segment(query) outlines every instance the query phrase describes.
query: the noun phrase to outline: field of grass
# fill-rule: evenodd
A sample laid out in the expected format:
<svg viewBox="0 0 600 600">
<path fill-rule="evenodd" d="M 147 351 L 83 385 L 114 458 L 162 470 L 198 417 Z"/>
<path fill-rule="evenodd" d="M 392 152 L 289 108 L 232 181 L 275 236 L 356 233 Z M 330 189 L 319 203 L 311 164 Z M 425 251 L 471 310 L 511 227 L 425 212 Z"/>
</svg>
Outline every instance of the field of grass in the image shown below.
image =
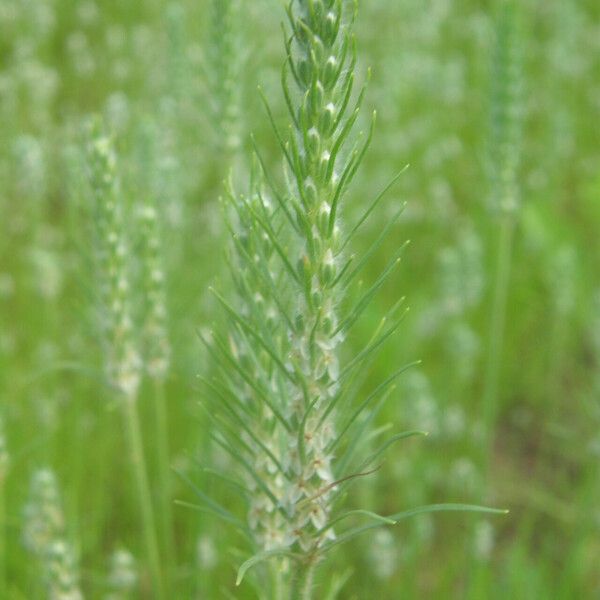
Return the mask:
<svg viewBox="0 0 600 600">
<path fill-rule="evenodd" d="M 309 177 L 297 184 L 285 160 L 293 150 L 276 138 L 297 139 L 303 161 L 313 145 L 307 116 L 296 108 L 313 93 L 282 92 L 282 65 L 288 77 L 304 46 L 296 40 L 286 67 L 287 3 L 274 0 L 147 0 L 0 0 L 0 600 L 157 599 L 464 599 L 565 600 L 600 598 L 600 24 L 600 4 L 595 0 L 429 0 L 363 0 L 352 25 L 352 0 L 292 0 L 293 16 L 309 5 L 343 6 L 342 34 L 355 39 L 357 60 L 348 116 L 366 85 L 357 121 L 339 156 L 352 161 L 353 144 L 367 139 L 375 110 L 373 139 L 338 209 L 342 240 L 383 190 L 387 191 L 336 258 L 354 258 L 331 297 L 295 299 L 296 250 L 335 238 L 332 217 L 318 241 L 282 216 L 298 194 L 309 197 Z M 284 554 L 260 555 L 273 548 L 251 522 L 262 485 L 279 486 L 266 455 L 286 436 L 262 394 L 294 413 L 283 401 L 298 388 L 326 396 L 339 359 L 345 399 L 320 421 L 341 431 L 356 406 L 387 385 L 351 425 L 353 434 L 326 457 L 331 462 L 314 506 L 340 496 L 340 511 L 363 509 L 331 528 L 338 536 L 366 524 L 379 525 L 326 553 L 305 596 L 296 591 L 290 569 L 306 560 L 297 538 Z M 442 502 L 509 510 L 505 513 L 429 512 L 390 524 L 379 518 Z M 351 322 L 343 336 L 329 335 L 319 303 Z M 286 326 L 284 310 L 260 314 L 254 285 L 277 308 L 302 311 Z M 429 434 L 400 440 L 359 470 L 386 440 L 405 430 Z M 400 314 L 398 328 L 370 355 L 361 354 Z M 278 288 L 270 290 L 246 250 L 250 247 Z M 251 204 L 262 192 L 272 200 L 274 210 Z M 323 359 L 330 371 L 317 380 L 314 364 Z M 309 536 L 319 537 L 317 517 L 306 525 Z M 299 267 L 317 269 L 326 251 Z M 246 380 L 246 361 L 254 362 L 257 376 Z M 298 316 L 312 333 L 296 335 Z M 256 457 L 258 467 L 240 468 L 247 456 Z M 349 50 L 341 77 L 353 69 Z M 238 587 L 238 569 L 251 566 Z M 304 340 L 312 359 L 302 358 Z"/>
</svg>

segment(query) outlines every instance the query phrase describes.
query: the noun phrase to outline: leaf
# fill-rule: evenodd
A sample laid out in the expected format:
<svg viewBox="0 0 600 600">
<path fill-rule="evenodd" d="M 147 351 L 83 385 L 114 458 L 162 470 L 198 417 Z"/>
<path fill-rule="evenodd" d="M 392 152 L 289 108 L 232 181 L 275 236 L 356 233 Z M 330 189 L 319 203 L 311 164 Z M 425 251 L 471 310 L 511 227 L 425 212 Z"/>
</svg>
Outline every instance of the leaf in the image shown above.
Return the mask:
<svg viewBox="0 0 600 600">
<path fill-rule="evenodd" d="M 360 509 L 351 510 L 335 518 L 317 532 L 318 535 L 335 526 L 336 524 L 349 517 L 358 515 L 367 517 L 381 524 L 394 525 L 397 523 L 394 519 L 380 515 L 371 511 Z"/>
<path fill-rule="evenodd" d="M 381 346 L 389 337 L 395 333 L 403 320 L 407 310 L 400 317 L 395 320 L 389 328 L 370 344 L 365 348 L 346 365 L 342 371 L 338 380 L 342 379 L 350 372 L 359 365 Z"/>
<path fill-rule="evenodd" d="M 340 280 L 342 280 L 351 265 L 357 256 L 353 253 L 346 261 L 340 272 L 334 280 L 329 287 L 332 288 L 336 287 Z"/>
<path fill-rule="evenodd" d="M 349 568 L 340 575 L 334 575 L 331 581 L 331 585 L 326 595 L 324 600 L 336 600 L 339 594 L 352 575 L 353 570 Z"/>
<path fill-rule="evenodd" d="M 251 213 L 261 228 L 269 238 L 275 249 L 279 255 L 284 265 L 293 279 L 298 283 L 300 283 L 298 276 L 294 268 L 289 261 L 285 249 L 281 247 L 276 235 L 273 231 L 269 223 L 260 217 L 253 209 L 250 205 L 246 203 L 247 210 Z"/>
<path fill-rule="evenodd" d="M 210 391 L 214 394 L 222 401 L 226 403 L 232 403 L 249 416 L 251 417 L 252 414 L 247 405 L 239 400 L 235 395 L 230 392 L 229 388 L 217 381 L 213 382 L 204 377 L 199 375 L 198 380 L 209 388 Z"/>
<path fill-rule="evenodd" d="M 406 204 L 403 204 L 400 208 L 387 223 L 373 243 L 371 244 L 369 248 L 352 271 L 348 274 L 344 282 L 344 287 L 347 288 L 350 283 L 362 269 L 381 245 L 391 230 L 396 224 L 405 209 Z M 409 243 L 408 240 L 405 244 Z"/>
<path fill-rule="evenodd" d="M 295 78 L 293 63 L 291 56 L 291 51 L 284 33 L 284 42 L 288 51 L 288 54 L 282 66 L 281 75 L 281 85 L 288 110 L 289 115 L 292 120 L 295 127 L 299 126 L 293 104 L 287 78 L 289 68 L 294 76 Z M 287 152 L 286 157 L 287 159 Z"/>
<path fill-rule="evenodd" d="M 358 416 L 367 408 L 369 404 L 388 389 L 389 387 L 396 379 L 410 368 L 421 363 L 417 362 L 413 362 L 402 367 L 396 371 L 385 380 L 377 386 L 357 408 L 343 427 L 333 443 L 329 451 L 333 450 Z"/>
<path fill-rule="evenodd" d="M 415 430 L 411 431 L 406 431 L 394 435 L 389 439 L 367 459 L 360 466 L 359 470 L 363 470 L 369 466 L 380 456 L 387 451 L 388 448 L 397 442 L 411 437 L 420 436 L 427 436 L 429 433 L 422 431 Z"/>
<path fill-rule="evenodd" d="M 290 135 L 288 141 L 294 164 L 292 171 L 292 174 L 296 182 L 296 187 L 303 205 L 303 211 L 309 211 L 309 205 L 304 192 L 304 181 L 306 174 L 303 162 L 300 157 L 300 151 L 298 147 L 298 143 L 294 134 L 290 126 Z M 304 220 L 308 221 L 304 212 L 297 214 L 304 215 Z"/>
<path fill-rule="evenodd" d="M 340 88 L 343 94 L 343 99 L 339 109 L 338 117 L 335 123 L 335 127 L 337 128 L 344 116 L 352 95 L 352 93 L 354 86 L 354 74 L 357 61 L 357 54 L 355 40 L 352 36 L 350 45 L 352 52 L 350 62 L 348 66 L 347 73 L 344 81 Z"/>
<path fill-rule="evenodd" d="M 260 552 L 244 562 L 240 567 L 237 574 L 236 582 L 236 586 L 239 586 L 242 582 L 245 575 L 251 568 L 260 563 L 277 556 L 284 556 L 294 558 L 298 558 L 297 555 L 290 551 L 282 549 L 276 549 L 274 550 Z"/>
<path fill-rule="evenodd" d="M 270 409 L 287 431 L 291 431 L 291 428 L 287 421 L 272 401 L 268 394 L 260 387 L 254 377 L 245 370 L 241 365 L 231 354 L 217 336 L 214 336 L 214 340 L 223 357 L 232 368 L 239 374 L 242 379 Z M 227 392 L 220 392 L 208 382 L 207 383 L 216 394 L 221 395 L 226 394 L 231 397 L 232 401 L 251 417 L 253 416 L 246 406 L 236 397 L 234 392 L 230 388 L 223 385 L 223 389 Z M 249 350 L 254 356 L 254 351 L 251 345 L 247 345 Z M 200 336 L 202 340 L 205 344 L 209 343 Z M 218 365 L 219 363 L 218 357 L 215 357 Z M 208 350 L 214 350 L 211 345 Z M 224 398 L 225 402 L 228 399 Z"/>
<path fill-rule="evenodd" d="M 216 435 L 211 435 L 211 438 L 227 452 L 235 460 L 241 465 L 252 478 L 261 490 L 269 499 L 274 507 L 283 517 L 286 521 L 290 522 L 290 517 L 260 476 L 244 458 L 243 456 Z"/>
<path fill-rule="evenodd" d="M 361 226 L 367 219 L 379 203 L 385 196 L 392 187 L 399 179 L 409 167 L 408 163 L 406 166 L 399 171 L 376 197 L 355 225 L 354 225 L 341 245 L 340 251 L 343 251 L 348 243 L 352 238 Z"/>
<path fill-rule="evenodd" d="M 509 510 L 495 509 L 476 505 L 462 504 L 449 504 L 435 504 L 423 506 L 391 515 L 389 518 L 397 523 L 402 520 L 422 514 L 437 512 L 471 512 L 489 514 L 508 514 Z M 340 536 L 322 548 L 323 553 L 338 545 L 350 540 L 367 531 L 381 526 L 381 524 L 377 523 L 351 529 Z"/>
<path fill-rule="evenodd" d="M 348 163 L 347 170 L 344 174 L 347 175 L 344 180 L 340 180 L 340 184 L 336 193 L 336 199 L 349 187 L 371 144 L 373 137 L 376 120 L 376 112 L 374 111 L 372 115 L 369 131 L 366 139 L 360 151 L 353 153 L 353 159 L 352 164 Z M 334 213 L 332 203 L 332 212 L 329 223 L 330 229 L 330 234 L 333 230 L 333 225 L 334 221 L 331 217 Z M 332 167 L 330 164 L 330 172 L 332 172 Z"/>
<path fill-rule="evenodd" d="M 363 368 L 354 370 L 343 380 L 343 384 L 334 395 L 323 412 L 322 416 L 319 421 L 318 427 L 320 427 L 338 403 L 344 398 L 347 406 L 353 406 L 356 399 L 363 387 L 369 376 L 369 372 L 373 362 L 372 360 L 370 365 L 363 365 Z M 375 331 L 373 338 L 378 334 Z"/>
<path fill-rule="evenodd" d="M 356 322 L 364 311 L 369 305 L 374 296 L 381 288 L 388 279 L 396 266 L 400 263 L 401 257 L 400 257 L 407 245 L 405 242 L 400 248 L 386 267 L 382 272 L 374 283 L 363 295 L 350 312 L 348 316 L 344 318 L 334 332 L 334 335 L 343 330 L 347 332 Z M 405 298 L 401 298 L 402 303 Z"/>
<path fill-rule="evenodd" d="M 215 477 L 225 482 L 234 487 L 241 492 L 242 496 L 247 499 L 252 495 L 252 491 L 233 477 L 230 476 L 217 469 L 203 465 L 196 459 L 193 460 L 200 468 L 202 472 Z"/>
<path fill-rule="evenodd" d="M 225 401 L 224 405 L 228 411 L 234 423 L 232 428 L 236 434 L 239 434 L 239 429 L 235 428 L 235 423 L 244 430 L 269 458 L 283 476 L 289 479 L 289 476 L 286 472 L 278 459 L 252 428 L 244 418 L 240 417 L 238 413 L 230 406 Z M 239 440 L 239 439 L 236 435 L 236 439 Z"/>
<path fill-rule="evenodd" d="M 378 471 L 379 467 L 365 472 L 355 473 L 351 474 L 336 480 L 319 489 L 316 494 L 313 495 L 297 502 L 297 507 L 301 507 L 311 503 L 321 497 L 329 491 L 348 481 L 368 476 Z"/>
<path fill-rule="evenodd" d="M 333 197 L 328 227 L 330 236 L 332 233 L 336 218 L 337 206 L 342 195 L 349 186 L 369 147 L 373 136 L 375 121 L 375 116 L 373 116 L 366 141 L 360 151 L 354 149 L 351 154 L 343 171 Z M 328 176 L 330 176 L 329 171 L 332 172 L 336 155 L 340 148 L 336 146 L 332 150 L 329 170 L 328 171 Z M 356 111 L 352 123 L 349 118 L 347 125 L 352 125 L 358 114 Z M 347 133 L 345 127 L 340 134 L 340 137 Z"/>
<path fill-rule="evenodd" d="M 242 521 L 236 517 L 229 511 L 223 507 L 217 502 L 209 497 L 201 490 L 184 474 L 180 471 L 174 471 L 178 476 L 186 482 L 198 497 L 206 506 L 206 508 L 194 504 L 181 501 L 176 501 L 177 504 L 198 510 L 205 510 L 214 514 L 229 523 L 233 525 L 247 536 L 249 536 L 248 528 L 244 525 Z"/>
<path fill-rule="evenodd" d="M 271 109 L 268 101 L 261 87 L 258 85 L 258 91 L 265 108 L 270 124 L 285 157 L 291 169 L 293 166 L 293 162 L 287 151 L 287 149 L 282 137 L 277 126 Z M 284 93 L 287 99 L 288 97 L 285 93 L 286 92 L 285 79 L 282 82 Z M 291 113 L 295 124 L 298 125 L 292 112 Z M 286 72 L 285 66 L 283 71 Z"/>
<path fill-rule="evenodd" d="M 360 446 L 361 442 L 365 442 L 367 430 L 379 413 L 382 407 L 387 401 L 391 393 L 395 390 L 395 385 L 387 389 L 373 410 L 368 412 L 365 419 L 361 422 L 352 437 L 344 453 L 338 460 L 338 468 L 342 473 L 345 472 L 355 452 Z"/>
<path fill-rule="evenodd" d="M 294 378 L 286 368 L 277 355 L 276 351 L 268 345 L 261 335 L 256 331 L 254 327 L 235 310 L 214 288 L 209 288 L 213 294 L 229 314 L 239 323 L 241 327 L 249 333 L 267 352 L 283 374 L 294 384 Z"/>
<path fill-rule="evenodd" d="M 297 226 L 292 216 L 289 212 L 286 205 L 285 200 L 277 188 L 277 187 L 270 176 L 264 160 L 253 135 L 251 137 L 251 142 L 253 146 L 254 153 L 259 162 L 263 176 L 264 176 L 268 186 L 275 197 L 280 207 L 285 214 L 293 228 L 297 231 Z"/>
<path fill-rule="evenodd" d="M 236 521 L 227 517 L 218 510 L 208 504 L 204 505 L 196 504 L 176 499 L 174 502 L 175 505 L 185 508 L 189 508 L 198 511 L 198 512 L 209 513 L 220 518 L 224 520 L 230 524 L 235 526 L 239 529 L 241 529 L 241 525 Z"/>
<path fill-rule="evenodd" d="M 270 294 L 270 298 L 276 305 L 279 313 L 284 319 L 290 329 L 293 329 L 292 321 L 285 310 L 281 300 L 281 289 L 277 288 L 270 271 L 266 267 L 268 260 L 264 258 L 263 252 L 263 260 L 257 261 L 253 260 L 241 243 L 236 235 L 232 236 L 237 251 L 240 257 L 244 259 L 246 267 L 261 281 L 263 285 L 269 289 Z M 229 267 L 235 281 L 239 277 L 243 282 L 247 279 L 235 271 L 237 270 L 230 262 Z"/>
</svg>

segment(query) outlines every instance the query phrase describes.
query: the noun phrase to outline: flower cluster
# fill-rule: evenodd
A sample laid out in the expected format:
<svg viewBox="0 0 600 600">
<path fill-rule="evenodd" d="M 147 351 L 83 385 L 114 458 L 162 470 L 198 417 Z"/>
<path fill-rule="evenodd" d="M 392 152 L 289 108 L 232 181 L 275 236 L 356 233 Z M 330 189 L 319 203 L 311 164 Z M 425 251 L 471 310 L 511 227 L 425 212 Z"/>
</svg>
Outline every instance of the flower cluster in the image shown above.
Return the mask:
<svg viewBox="0 0 600 600">
<path fill-rule="evenodd" d="M 24 516 L 25 523 L 23 536 L 25 545 L 41 562 L 44 568 L 49 600 L 81 600 L 83 596 L 79 590 L 77 561 L 72 546 L 65 540 L 65 523 L 56 480 L 53 472 L 47 469 L 43 469 L 34 473 L 31 482 L 29 500 L 25 507 Z"/>
<path fill-rule="evenodd" d="M 116 156 L 112 140 L 103 132 L 100 123 L 93 124 L 88 147 L 88 178 L 94 202 L 98 271 L 100 279 L 101 312 L 101 327 L 105 338 L 107 357 L 106 364 L 108 382 L 129 399 L 135 398 L 140 384 L 141 370 L 141 361 L 135 344 L 130 304 L 131 300 L 130 275 L 128 265 L 128 251 L 124 229 L 122 197 L 119 195 L 116 168 Z"/>
<path fill-rule="evenodd" d="M 162 238 L 158 212 L 151 199 L 141 207 L 140 214 L 141 230 L 143 238 L 144 252 L 143 271 L 146 309 L 144 324 L 146 369 L 151 378 L 162 380 L 166 377 L 169 368 L 171 351 L 168 334 L 165 277 L 163 266 L 163 257 Z"/>
<path fill-rule="evenodd" d="M 353 86 L 352 41 L 343 2 L 339 0 L 309 0 L 289 4 L 291 35 L 287 44 L 288 58 L 283 84 L 293 129 L 291 139 L 281 145 L 287 159 L 286 170 L 287 189 L 283 194 L 265 183 L 266 171 L 257 167 L 249 196 L 237 196 L 231 187 L 228 191 L 229 226 L 234 244 L 230 260 L 238 298 L 235 307 L 223 302 L 235 322 L 227 341 L 216 337 L 212 342 L 221 362 L 231 365 L 217 391 L 231 406 L 227 419 L 243 427 L 243 434 L 236 440 L 222 428 L 219 442 L 235 456 L 243 449 L 247 481 L 252 494 L 248 521 L 259 549 L 267 551 L 284 548 L 295 549 L 311 557 L 334 533 L 330 523 L 330 499 L 335 486 L 332 463 L 340 369 L 338 347 L 344 336 L 336 310 L 339 299 L 341 248 L 338 205 L 362 157 L 356 150 L 342 160 L 343 147 L 357 115 L 358 107 L 347 117 Z M 298 88 L 294 94 L 287 85 L 290 75 Z"/>
<path fill-rule="evenodd" d="M 519 205 L 519 189 L 518 180 L 520 161 L 520 143 L 523 114 L 522 65 L 519 24 L 517 16 L 517 4 L 511 0 L 507 0 L 501 4 L 497 25 L 495 53 L 493 69 L 492 100 L 492 137 L 491 144 L 492 180 L 497 208 L 503 214 L 514 214 Z"/>
<path fill-rule="evenodd" d="M 108 596 L 106 600 L 123 600 L 128 597 L 135 587 L 138 577 L 135 558 L 128 550 L 122 548 L 115 551 L 110 558 L 110 567 L 108 581 L 111 592 Z"/>
<path fill-rule="evenodd" d="M 207 71 L 211 93 L 209 99 L 212 116 L 212 121 L 216 129 L 217 141 L 220 151 L 229 154 L 235 152 L 240 145 L 239 126 L 239 100 L 238 95 L 240 71 L 240 50 L 238 41 L 239 35 L 237 23 L 240 6 L 239 0 L 211 0 L 211 13 L 210 42 L 207 53 L 208 57 Z"/>
</svg>

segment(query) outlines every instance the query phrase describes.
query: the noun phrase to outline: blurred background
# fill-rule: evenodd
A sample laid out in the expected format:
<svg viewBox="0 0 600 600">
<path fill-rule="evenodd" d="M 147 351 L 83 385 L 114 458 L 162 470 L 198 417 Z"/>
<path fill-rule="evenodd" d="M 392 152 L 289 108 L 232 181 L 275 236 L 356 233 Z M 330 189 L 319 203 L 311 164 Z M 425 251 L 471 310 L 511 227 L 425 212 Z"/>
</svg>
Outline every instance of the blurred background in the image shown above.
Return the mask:
<svg viewBox="0 0 600 600">
<path fill-rule="evenodd" d="M 405 363 L 422 361 L 403 375 L 377 421 L 379 427 L 426 430 L 430 436 L 395 445 L 377 475 L 357 484 L 347 504 L 390 513 L 433 502 L 469 502 L 510 509 L 508 516 L 424 515 L 345 546 L 320 569 L 322 582 L 336 574 L 350 577 L 339 598 L 433 598 L 564 599 L 600 597 L 600 73 L 600 5 L 594 0 L 523 0 L 514 11 L 484 0 L 375 0 L 360 3 L 356 29 L 360 80 L 373 70 L 359 128 L 367 129 L 371 108 L 378 112 L 374 141 L 346 202 L 344 217 L 351 223 L 402 168 L 409 166 L 362 229 L 352 249 L 358 256 L 374 250 L 363 280 L 372 284 L 400 244 L 411 240 L 397 275 L 382 289 L 345 345 L 350 357 L 367 341 L 390 305 L 405 295 L 411 311 L 361 383 L 366 393 Z M 97 332 L 90 238 L 93 223 L 82 175 L 82 132 L 89 115 L 101 114 L 115 138 L 122 192 L 131 210 L 126 229 L 134 258 L 141 240 L 135 207 L 150 194 L 159 199 L 171 361 L 165 385 L 173 469 L 244 518 L 244 508 L 235 490 L 203 473 L 200 465 L 231 467 L 209 442 L 197 375 L 211 368 L 195 331 L 211 327 L 220 314 L 207 289 L 214 281 L 227 288 L 226 233 L 217 202 L 229 172 L 242 188 L 248 179 L 252 133 L 276 179 L 281 175 L 281 155 L 256 89 L 261 84 L 277 122 L 286 123 L 281 86 L 283 4 L 275 0 L 233 1 L 0 0 L 0 474 L 0 598 L 23 599 L 47 598 L 42 567 L 31 556 L 27 535 L 31 501 L 40 471 L 54 474 L 66 534 L 86 598 L 151 598 L 121 415 L 103 379 L 102 349 Z M 246 557 L 239 538 L 211 516 L 177 504 L 174 509 L 175 555 L 172 598 L 257 598 L 251 584 L 235 587 L 235 570 Z M 149 382 L 143 384 L 139 400 L 151 482 L 157 477 Z M 194 489 L 184 478 L 172 475 L 172 498 L 194 504 Z M 372 245 L 385 224 L 405 201 L 404 215 L 379 246 Z M 145 301 L 133 286 L 133 307 Z"/>
</svg>

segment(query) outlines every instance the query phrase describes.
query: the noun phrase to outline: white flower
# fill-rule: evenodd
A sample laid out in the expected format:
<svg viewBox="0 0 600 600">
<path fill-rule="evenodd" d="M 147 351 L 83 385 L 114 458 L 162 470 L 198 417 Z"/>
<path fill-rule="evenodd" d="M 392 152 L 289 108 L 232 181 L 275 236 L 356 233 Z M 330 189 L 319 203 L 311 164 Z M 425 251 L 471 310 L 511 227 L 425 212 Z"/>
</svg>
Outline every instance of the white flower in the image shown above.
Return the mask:
<svg viewBox="0 0 600 600">
<path fill-rule="evenodd" d="M 309 516 L 310 520 L 316 529 L 320 530 L 326 525 L 327 521 L 327 513 L 323 507 L 319 502 L 313 502 L 309 509 Z"/>
</svg>

